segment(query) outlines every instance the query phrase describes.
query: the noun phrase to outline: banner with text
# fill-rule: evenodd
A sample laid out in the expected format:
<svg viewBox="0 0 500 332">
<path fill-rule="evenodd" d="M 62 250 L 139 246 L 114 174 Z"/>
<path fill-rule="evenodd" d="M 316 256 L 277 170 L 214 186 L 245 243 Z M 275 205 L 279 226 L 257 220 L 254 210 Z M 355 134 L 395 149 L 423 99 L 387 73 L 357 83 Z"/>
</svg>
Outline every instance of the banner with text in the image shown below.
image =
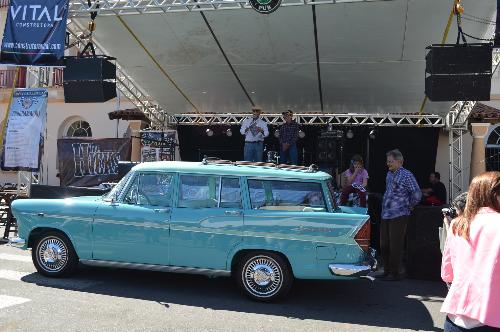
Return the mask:
<svg viewBox="0 0 500 332">
<path fill-rule="evenodd" d="M 5 132 L 1 166 L 2 170 L 19 171 L 39 171 L 41 157 L 43 150 L 45 128 L 47 115 L 46 110 L 48 93 L 47 89 L 16 89 L 14 93 L 6 128 Z"/>
<path fill-rule="evenodd" d="M 1 50 L 0 62 L 5 64 L 28 65 L 51 66 L 58 66 L 62 65 L 62 59 L 64 55 L 68 9 L 68 0 L 10 0 L 10 5 L 8 9 Z"/>
<path fill-rule="evenodd" d="M 96 186 L 105 182 L 115 182 L 118 178 L 118 165 L 119 161 L 123 161 L 130 160 L 131 152 L 131 138 L 107 138 L 105 139 L 58 139 L 57 143 L 58 155 L 59 174 L 61 186 L 74 186 L 87 187 Z"/>
<path fill-rule="evenodd" d="M 172 161 L 176 160 L 177 132 L 176 130 L 157 131 L 145 130 L 140 132 L 141 144 L 141 162 L 160 161 Z"/>
</svg>

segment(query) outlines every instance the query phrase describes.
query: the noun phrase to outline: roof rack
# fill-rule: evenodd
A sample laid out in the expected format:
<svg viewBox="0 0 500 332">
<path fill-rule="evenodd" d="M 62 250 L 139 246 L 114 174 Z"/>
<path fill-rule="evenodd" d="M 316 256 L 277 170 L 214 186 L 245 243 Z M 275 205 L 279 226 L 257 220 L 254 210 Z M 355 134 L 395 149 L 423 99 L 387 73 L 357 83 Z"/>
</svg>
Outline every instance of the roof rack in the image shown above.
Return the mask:
<svg viewBox="0 0 500 332">
<path fill-rule="evenodd" d="M 268 162 L 260 162 L 238 161 L 233 162 L 229 160 L 225 160 L 214 157 L 205 157 L 202 161 L 202 165 L 222 165 L 245 166 L 263 167 L 274 168 L 284 170 L 297 170 L 304 171 L 310 173 L 314 173 L 319 171 L 319 167 L 313 163 L 309 166 L 290 165 L 286 164 L 280 164 Z"/>
</svg>

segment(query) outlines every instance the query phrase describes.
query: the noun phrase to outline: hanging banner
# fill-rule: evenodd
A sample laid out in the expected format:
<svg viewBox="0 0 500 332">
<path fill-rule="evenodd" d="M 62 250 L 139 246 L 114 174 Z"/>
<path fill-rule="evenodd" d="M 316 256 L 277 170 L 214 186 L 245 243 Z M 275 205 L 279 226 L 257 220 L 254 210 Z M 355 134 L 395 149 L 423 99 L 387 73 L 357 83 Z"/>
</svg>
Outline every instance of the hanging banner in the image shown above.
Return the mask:
<svg viewBox="0 0 500 332">
<path fill-rule="evenodd" d="M 130 160 L 131 152 L 131 138 L 107 138 L 105 139 L 58 139 L 57 144 L 58 155 L 59 175 L 61 186 L 72 186 L 89 187 L 96 186 L 105 182 L 115 182 L 118 178 L 118 165 L 119 161 Z"/>
<path fill-rule="evenodd" d="M 43 151 L 44 135 L 47 115 L 46 114 L 48 92 L 47 89 L 16 89 L 14 93 L 4 137 L 4 147 L 2 151 L 2 161 L 1 166 L 2 170 L 17 171 L 31 171 L 35 172 L 39 171 L 41 156 Z"/>
<path fill-rule="evenodd" d="M 61 66 L 65 47 L 66 28 L 68 12 L 68 0 L 10 0 L 10 5 L 7 12 L 7 17 L 1 49 L 0 62 L 6 64 L 49 66 Z"/>
<path fill-rule="evenodd" d="M 158 161 L 172 161 L 176 160 L 176 153 L 177 131 L 173 130 L 169 130 L 165 131 L 140 131 L 141 145 L 141 162 Z"/>
</svg>

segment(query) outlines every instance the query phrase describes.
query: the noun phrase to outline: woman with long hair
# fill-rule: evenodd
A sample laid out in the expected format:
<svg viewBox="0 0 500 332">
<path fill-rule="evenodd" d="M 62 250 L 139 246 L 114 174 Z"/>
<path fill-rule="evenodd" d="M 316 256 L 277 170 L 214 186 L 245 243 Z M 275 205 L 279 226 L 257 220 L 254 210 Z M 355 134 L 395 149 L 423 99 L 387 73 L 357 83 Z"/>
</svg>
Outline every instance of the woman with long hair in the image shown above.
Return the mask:
<svg viewBox="0 0 500 332">
<path fill-rule="evenodd" d="M 447 313 L 444 332 L 467 331 L 500 331 L 500 172 L 487 172 L 473 178 L 469 188 L 464 213 L 451 222 L 451 232 L 448 236 L 443 254 L 441 273 L 442 279 L 452 285 L 440 311 Z"/>
</svg>

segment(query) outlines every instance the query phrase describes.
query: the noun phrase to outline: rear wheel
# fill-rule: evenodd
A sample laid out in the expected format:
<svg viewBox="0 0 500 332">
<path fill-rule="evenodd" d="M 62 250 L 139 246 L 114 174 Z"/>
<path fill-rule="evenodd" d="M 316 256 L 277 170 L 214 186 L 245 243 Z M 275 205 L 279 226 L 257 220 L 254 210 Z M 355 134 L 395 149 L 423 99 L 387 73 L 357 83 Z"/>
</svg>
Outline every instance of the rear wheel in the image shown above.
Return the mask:
<svg viewBox="0 0 500 332">
<path fill-rule="evenodd" d="M 247 296 L 254 300 L 265 302 L 271 302 L 286 295 L 289 291 L 293 282 L 293 276 L 290 268 L 286 261 L 279 255 L 271 252 L 253 252 L 244 256 L 239 265 L 237 273 L 238 283 Z"/>
<path fill-rule="evenodd" d="M 78 258 L 71 242 L 66 235 L 58 232 L 47 232 L 38 237 L 32 251 L 32 260 L 38 272 L 43 275 L 50 277 L 61 277 L 69 274 L 73 272 L 78 262 Z"/>
</svg>

